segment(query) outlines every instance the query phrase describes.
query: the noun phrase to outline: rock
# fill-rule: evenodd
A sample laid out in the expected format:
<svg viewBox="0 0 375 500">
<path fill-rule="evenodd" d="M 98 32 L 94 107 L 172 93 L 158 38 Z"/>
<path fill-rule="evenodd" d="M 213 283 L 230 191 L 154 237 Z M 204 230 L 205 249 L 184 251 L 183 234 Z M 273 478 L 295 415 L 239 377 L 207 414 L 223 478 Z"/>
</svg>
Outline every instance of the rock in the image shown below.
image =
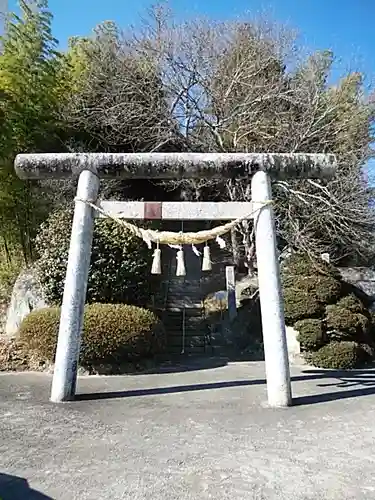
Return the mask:
<svg viewBox="0 0 375 500">
<path fill-rule="evenodd" d="M 258 287 L 258 279 L 256 275 L 249 275 L 235 282 L 235 286 L 236 304 L 238 309 L 242 306 L 242 302 L 252 296 Z M 204 305 L 207 313 L 208 312 L 224 311 L 228 308 L 227 294 L 227 290 L 218 290 L 208 295 L 204 300 Z"/>
<path fill-rule="evenodd" d="M 347 268 L 339 268 L 339 270 L 343 280 L 355 286 L 364 292 L 375 302 L 375 270 L 369 268 L 363 267 L 349 267 Z"/>
<path fill-rule="evenodd" d="M 5 335 L 8 337 L 16 337 L 20 326 L 24 318 L 32 311 L 48 307 L 48 303 L 47 303 L 37 276 L 36 271 L 32 268 L 27 268 L 22 270 L 15 283 L 13 290 L 10 304 L 7 313 L 7 317 L 5 329 Z"/>
<path fill-rule="evenodd" d="M 287 326 L 286 329 L 287 344 L 289 361 L 290 365 L 297 365 L 295 366 L 305 365 L 306 363 L 301 353 L 299 340 L 297 340 L 298 332 L 293 327 Z"/>
<path fill-rule="evenodd" d="M 257 275 L 253 274 L 244 277 L 236 282 L 235 286 L 236 294 L 237 306 L 239 306 L 242 300 L 252 295 L 259 287 L 258 283 L 258 279 Z"/>
</svg>

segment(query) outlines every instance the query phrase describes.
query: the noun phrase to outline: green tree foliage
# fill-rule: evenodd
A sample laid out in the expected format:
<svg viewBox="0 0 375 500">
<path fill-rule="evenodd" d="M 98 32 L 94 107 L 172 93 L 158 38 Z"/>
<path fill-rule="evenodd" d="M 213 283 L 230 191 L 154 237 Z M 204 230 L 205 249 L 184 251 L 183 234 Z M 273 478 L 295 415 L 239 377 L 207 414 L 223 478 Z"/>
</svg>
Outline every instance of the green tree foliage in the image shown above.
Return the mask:
<svg viewBox="0 0 375 500">
<path fill-rule="evenodd" d="M 152 254 L 145 244 L 111 220 L 97 220 L 95 226 L 87 292 L 87 303 L 123 303 L 139 305 L 147 305 L 150 300 L 150 274 Z M 62 300 L 67 265 L 73 213 L 71 209 L 60 209 L 53 212 L 42 226 L 36 240 L 36 248 L 38 256 L 37 265 L 42 283 L 47 299 L 54 304 L 61 304 Z"/>
<path fill-rule="evenodd" d="M 19 180 L 14 173 L 13 164 L 15 155 L 21 152 L 59 151 L 61 147 L 58 136 L 59 124 L 56 120 L 56 111 L 59 100 L 57 78 L 60 58 L 56 51 L 56 42 L 51 33 L 51 14 L 47 8 L 47 2 L 43 0 L 32 2 L 20 1 L 21 16 L 12 15 L 7 25 L 6 34 L 3 41 L 3 52 L 0 56 L 0 167 L 0 230 L 4 242 L 21 246 L 26 260 L 30 258 L 32 251 L 32 239 L 39 223 L 45 212 L 44 201 L 37 186 Z"/>
</svg>

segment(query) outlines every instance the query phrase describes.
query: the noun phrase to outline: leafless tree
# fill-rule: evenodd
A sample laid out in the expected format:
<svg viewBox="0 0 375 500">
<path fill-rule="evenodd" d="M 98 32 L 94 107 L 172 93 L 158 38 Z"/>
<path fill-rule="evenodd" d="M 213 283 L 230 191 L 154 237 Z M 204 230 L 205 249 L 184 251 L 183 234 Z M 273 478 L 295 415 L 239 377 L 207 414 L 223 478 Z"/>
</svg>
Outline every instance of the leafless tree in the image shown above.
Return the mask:
<svg viewBox="0 0 375 500">
<path fill-rule="evenodd" d="M 134 54 L 123 40 L 118 28 L 112 23 L 107 22 L 96 28 L 93 38 L 86 41 L 80 46 L 87 63 L 78 91 L 74 93 L 62 111 L 65 120 L 77 130 L 83 131 L 93 139 L 89 147 L 109 151 L 145 151 L 156 150 L 169 142 L 171 135 L 171 127 L 162 84 L 154 60 L 146 55 Z"/>
<path fill-rule="evenodd" d="M 337 260 L 349 257 L 367 259 L 374 254 L 374 214 L 369 205 L 369 194 L 362 175 L 362 168 L 370 154 L 371 134 L 374 106 L 364 93 L 362 75 L 351 72 L 334 87 L 327 84 L 334 57 L 330 52 L 316 53 L 302 59 L 296 47 L 294 32 L 277 25 L 263 21 L 215 22 L 201 19 L 177 23 L 167 8 L 159 5 L 151 10 L 141 29 L 133 29 L 121 35 L 110 30 L 99 33 L 90 54 L 92 62 L 85 89 L 77 95 L 69 112 L 78 127 L 84 127 L 106 147 L 155 151 L 159 149 L 216 152 L 328 152 L 337 154 L 339 167 L 336 179 L 327 183 L 312 181 L 283 181 L 275 184 L 277 225 L 281 243 L 292 248 L 305 250 L 312 254 L 328 252 Z M 186 199 L 223 198 L 228 200 L 249 199 L 250 191 L 247 179 L 227 182 L 186 182 L 181 186 Z M 250 264 L 254 253 L 251 225 L 245 224 L 239 230 L 240 236 L 232 234 L 233 249 L 237 257 L 244 254 Z"/>
<path fill-rule="evenodd" d="M 301 152 L 333 152 L 338 156 L 339 166 L 336 178 L 327 184 L 317 181 L 287 181 L 276 183 L 275 189 L 278 228 L 280 237 L 286 245 L 315 254 L 328 251 L 334 260 L 349 257 L 367 259 L 373 253 L 374 213 L 369 207 L 369 194 L 361 170 L 370 155 L 371 127 L 374 115 L 374 106 L 364 93 L 362 77 L 359 73 L 349 73 L 334 87 L 327 84 L 334 57 L 330 51 L 315 53 L 302 60 L 296 48 L 294 34 L 281 26 L 265 22 L 240 22 L 218 23 L 202 20 L 176 24 L 167 11 L 159 7 L 151 11 L 151 20 L 142 34 L 133 37 L 133 50 L 155 58 L 166 92 L 173 120 L 177 122 L 187 148 L 192 151 Z M 231 181 L 223 185 L 210 186 L 209 194 L 212 198 L 217 193 L 231 200 L 250 199 L 249 184 Z M 250 258 L 254 254 L 251 227 L 245 224 L 240 230 L 246 255 Z M 196 184 L 190 187 L 190 195 L 197 198 L 205 193 L 206 185 Z M 232 235 L 233 244 L 237 239 Z"/>
</svg>

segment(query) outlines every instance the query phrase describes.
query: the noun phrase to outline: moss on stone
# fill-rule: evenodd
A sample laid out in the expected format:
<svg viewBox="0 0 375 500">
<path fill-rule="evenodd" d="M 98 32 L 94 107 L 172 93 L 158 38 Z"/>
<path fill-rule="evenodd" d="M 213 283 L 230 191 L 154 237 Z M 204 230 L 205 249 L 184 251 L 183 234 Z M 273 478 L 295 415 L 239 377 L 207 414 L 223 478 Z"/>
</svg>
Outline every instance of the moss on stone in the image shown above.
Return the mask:
<svg viewBox="0 0 375 500">
<path fill-rule="evenodd" d="M 316 351 L 326 343 L 326 337 L 324 328 L 322 320 L 318 319 L 305 319 L 297 322 L 293 327 L 298 331 L 298 335 L 297 339 L 300 343 L 301 347 L 304 351 Z"/>
<path fill-rule="evenodd" d="M 361 297 L 354 287 L 343 282 L 339 271 L 333 266 L 321 260 L 312 261 L 308 256 L 301 254 L 294 254 L 284 264 L 282 270 L 282 282 L 284 289 L 285 317 L 287 325 L 293 325 L 298 332 L 298 339 L 310 362 L 317 366 L 325 368 L 352 368 L 365 359 L 370 359 L 374 357 L 375 345 L 375 319 L 368 310 Z"/>
<path fill-rule="evenodd" d="M 332 342 L 321 347 L 318 351 L 311 353 L 309 360 L 313 365 L 321 368 L 332 369 L 351 369 L 356 367 L 368 359 L 368 355 L 363 347 L 355 342 L 343 341 L 345 342 Z"/>
</svg>

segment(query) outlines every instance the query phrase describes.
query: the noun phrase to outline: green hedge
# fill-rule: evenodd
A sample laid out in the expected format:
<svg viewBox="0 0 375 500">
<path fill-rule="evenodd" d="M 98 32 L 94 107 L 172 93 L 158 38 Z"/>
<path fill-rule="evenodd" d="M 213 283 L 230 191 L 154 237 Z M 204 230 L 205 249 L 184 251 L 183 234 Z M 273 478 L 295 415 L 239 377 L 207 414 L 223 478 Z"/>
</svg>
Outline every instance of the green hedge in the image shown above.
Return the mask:
<svg viewBox="0 0 375 500">
<path fill-rule="evenodd" d="M 309 361 L 315 366 L 328 369 L 349 369 L 356 368 L 369 359 L 369 353 L 366 348 L 363 347 L 355 342 L 343 341 L 341 342 L 332 342 L 322 347 L 317 351 L 310 354 Z"/>
<path fill-rule="evenodd" d="M 283 294 L 284 298 L 285 318 L 287 324 L 292 325 L 299 320 L 309 318 L 318 318 L 323 315 L 325 308 L 325 304 L 318 300 L 314 294 L 310 294 L 294 288 L 286 288 Z"/>
<path fill-rule="evenodd" d="M 319 319 L 305 319 L 297 322 L 294 327 L 298 332 L 298 340 L 303 350 L 308 351 L 313 351 L 317 350 L 324 345 L 327 341 L 325 331 L 323 326 L 323 322 Z"/>
<path fill-rule="evenodd" d="M 359 300 L 354 296 L 349 296 L 343 298 L 334 305 L 328 305 L 326 309 L 326 323 L 332 339 L 338 340 L 340 339 L 357 341 L 366 340 L 371 328 L 371 322 L 365 309 Z"/>
<path fill-rule="evenodd" d="M 297 321 L 309 318 L 321 318 L 324 316 L 326 305 L 334 303 L 343 295 L 342 284 L 338 271 L 331 265 L 323 261 L 312 261 L 309 257 L 299 254 L 289 258 L 283 266 L 282 273 L 282 279 L 284 294 L 285 317 L 287 324 L 292 325 Z"/>
<path fill-rule="evenodd" d="M 291 256 L 284 262 L 282 270 L 282 276 L 283 280 L 289 281 L 289 279 L 299 276 L 305 277 L 308 276 L 320 275 L 329 276 L 337 280 L 341 280 L 340 272 L 333 265 L 322 260 L 313 260 L 307 255 L 303 253 L 296 253 Z"/>
<path fill-rule="evenodd" d="M 123 303 L 143 306 L 149 302 L 150 293 L 150 273 L 152 257 L 152 253 L 142 241 L 111 220 L 99 219 L 95 223 L 91 260 L 87 292 L 87 303 Z M 71 233 L 73 212 L 70 208 L 55 211 L 42 226 L 36 240 L 36 248 L 38 256 L 37 267 L 41 283 L 47 298 L 51 304 L 60 305 L 62 301 Z"/>
<path fill-rule="evenodd" d="M 321 260 L 314 261 L 307 256 L 300 253 L 292 256 L 282 265 L 282 281 L 284 292 L 285 316 L 286 323 L 294 327 L 298 332 L 298 340 L 309 363 L 322 368 L 345 369 L 353 368 L 366 360 L 373 359 L 375 352 L 375 319 L 368 309 L 364 294 L 354 286 L 342 281 L 340 273 L 336 267 Z"/>
<path fill-rule="evenodd" d="M 162 352 L 165 345 L 165 338 L 163 328 L 158 317 L 148 310 L 133 306 L 118 304 L 92 304 L 85 307 L 82 341 L 80 353 L 80 365 L 86 367 L 99 363 L 118 363 L 151 357 Z M 60 314 L 60 308 L 55 307 L 38 310 L 30 313 L 22 323 L 19 331 L 20 342 L 43 362 L 53 362 L 56 348 Z"/>
</svg>

